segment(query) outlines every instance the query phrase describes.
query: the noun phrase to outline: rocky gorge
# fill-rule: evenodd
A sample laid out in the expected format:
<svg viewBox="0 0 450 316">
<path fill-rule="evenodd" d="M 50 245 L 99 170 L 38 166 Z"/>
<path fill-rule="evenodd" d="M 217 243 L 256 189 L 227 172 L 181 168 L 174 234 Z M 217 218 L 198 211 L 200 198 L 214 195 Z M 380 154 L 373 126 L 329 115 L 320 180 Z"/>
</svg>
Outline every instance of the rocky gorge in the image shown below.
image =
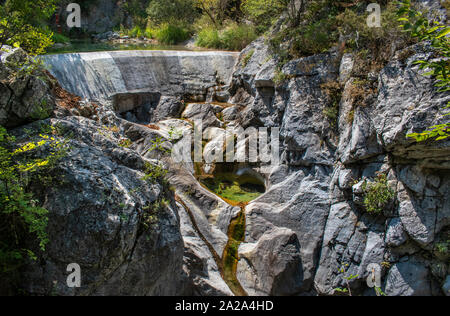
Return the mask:
<svg viewBox="0 0 450 316">
<path fill-rule="evenodd" d="M 366 284 L 371 264 L 379 264 L 383 291 L 389 296 L 432 295 L 450 295 L 449 254 L 437 245 L 448 245 L 450 218 L 450 140 L 416 143 L 405 135 L 443 122 L 439 111 L 450 99 L 448 93 L 438 92 L 430 78 L 422 76 L 415 59 L 431 58 L 421 44 L 399 51 L 379 73 L 367 76 L 374 88 L 363 106 L 358 106 L 354 91 L 358 84 L 352 72 L 355 62 L 354 55 L 336 50 L 290 61 L 283 66 L 284 81 L 277 80 L 277 66 L 264 39 L 260 37 L 240 53 L 216 52 L 133 51 L 50 55 L 41 57 L 53 80 L 25 76 L 9 82 L 8 60 L 28 58 L 19 48 L 2 55 L 1 76 L 0 122 L 20 141 L 30 137 L 26 132 L 44 123 L 66 131 L 70 151 L 58 163 L 54 172 L 62 183 L 45 188 L 35 188 L 49 214 L 49 244 L 38 260 L 27 265 L 22 286 L 25 292 L 34 295 L 334 295 L 347 285 L 346 276 L 354 275 L 348 283 L 354 295 L 376 295 Z M 202 147 L 207 154 L 222 146 L 225 129 L 231 127 L 280 128 L 280 163 L 276 165 L 250 162 L 222 163 L 176 163 L 170 154 L 185 133 L 194 129 L 194 119 L 202 119 L 207 138 Z M 260 189 L 250 200 L 235 202 L 207 186 L 204 181 L 228 173 L 246 173 L 248 177 L 238 184 Z M 367 212 L 364 202 L 367 183 L 376 183 L 377 179 L 385 179 L 392 196 L 379 213 Z M 336 82 L 344 88 L 338 98 L 339 115 L 334 123 L 323 114 L 331 98 L 325 85 Z M 80 288 L 66 287 L 67 267 L 70 263 L 80 264 L 83 281 Z M 166 181 L 144 181 L 147 164 L 167 170 Z M 69 107 L 55 91 L 55 86 L 69 94 L 77 105 Z M 43 120 L 35 117 L 36 107 L 44 103 L 51 115 Z"/>
</svg>

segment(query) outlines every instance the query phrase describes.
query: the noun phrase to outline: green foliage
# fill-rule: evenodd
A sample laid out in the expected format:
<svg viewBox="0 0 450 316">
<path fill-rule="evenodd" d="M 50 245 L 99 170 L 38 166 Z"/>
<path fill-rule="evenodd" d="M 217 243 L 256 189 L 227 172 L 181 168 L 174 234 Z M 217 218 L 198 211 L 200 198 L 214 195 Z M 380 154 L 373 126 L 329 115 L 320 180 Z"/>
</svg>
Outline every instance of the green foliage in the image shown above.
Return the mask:
<svg viewBox="0 0 450 316">
<path fill-rule="evenodd" d="M 321 85 L 322 90 L 324 91 L 327 96 L 329 100 L 328 104 L 323 111 L 323 113 L 327 119 L 330 124 L 331 128 L 336 128 L 337 126 L 339 114 L 339 108 L 340 102 L 342 95 L 342 86 L 336 81 L 331 81 Z"/>
<path fill-rule="evenodd" d="M 259 197 L 264 191 L 263 185 L 253 179 L 245 177 L 240 177 L 232 173 L 222 173 L 200 180 L 206 187 L 219 196 L 227 200 L 233 204 L 247 203 Z"/>
<path fill-rule="evenodd" d="M 288 78 L 288 76 L 279 68 L 277 68 L 275 72 L 273 80 L 276 86 L 279 86 L 285 82 Z"/>
<path fill-rule="evenodd" d="M 168 173 L 164 166 L 158 164 L 154 164 L 146 162 L 144 167 L 144 171 L 145 175 L 142 179 L 150 183 L 154 184 L 158 182 L 162 182 L 165 186 L 167 183 L 166 177 Z M 148 149 L 147 153 L 150 153 L 156 151 L 163 154 L 167 154 L 172 151 L 167 149 L 163 146 L 165 142 L 163 138 L 159 137 L 152 142 L 152 146 Z"/>
<path fill-rule="evenodd" d="M 35 108 L 34 112 L 31 114 L 31 118 L 35 119 L 36 120 L 42 120 L 47 118 L 50 117 L 52 111 L 51 110 L 48 106 L 47 100 L 45 99 L 43 99 Z"/>
<path fill-rule="evenodd" d="M 202 29 L 199 33 L 197 38 L 196 45 L 200 47 L 223 49 L 232 50 L 241 50 L 243 49 L 254 40 L 258 37 L 253 27 L 248 25 L 240 25 L 235 23 L 231 23 L 222 30 L 218 30 L 214 27 L 209 27 Z"/>
<path fill-rule="evenodd" d="M 321 19 L 294 30 L 291 34 L 294 38 L 292 49 L 292 54 L 299 56 L 305 56 L 322 53 L 327 51 L 337 42 L 337 33 L 335 29 L 336 22 L 334 18 L 324 18 L 326 19 Z"/>
<path fill-rule="evenodd" d="M 241 7 L 244 14 L 255 24 L 258 35 L 268 30 L 279 17 L 281 14 L 287 7 L 289 1 L 285 0 L 244 0 Z"/>
<path fill-rule="evenodd" d="M 350 275 L 346 275 L 346 271 L 349 265 L 350 264 L 345 263 L 341 263 L 341 265 L 339 269 L 339 273 L 345 282 L 347 287 L 345 288 L 334 288 L 335 292 L 340 293 L 347 294 L 350 296 L 352 296 L 352 294 L 350 286 L 350 281 L 359 277 L 359 275 L 355 275 L 351 274 Z"/>
<path fill-rule="evenodd" d="M 381 51 L 384 49 L 390 50 L 390 43 L 394 40 L 400 43 L 408 40 L 409 36 L 401 32 L 399 28 L 400 24 L 397 20 L 397 8 L 395 4 L 391 2 L 381 11 L 381 27 L 369 27 L 367 24 L 367 18 L 369 13 L 359 14 L 353 9 L 347 9 L 336 17 L 339 33 L 347 39 L 347 48 L 354 50 L 358 50 L 361 48 L 372 50 Z M 382 45 L 385 47 L 377 47 Z"/>
<path fill-rule="evenodd" d="M 130 29 L 126 29 L 122 27 L 120 28 L 120 32 L 122 36 L 128 36 L 131 38 L 140 38 L 144 37 L 148 39 L 152 39 L 155 38 L 155 35 L 157 28 L 153 29 L 154 28 L 146 27 L 144 28 L 137 25 Z"/>
<path fill-rule="evenodd" d="M 21 47 L 31 54 L 35 55 L 44 53 L 45 49 L 53 44 L 52 39 L 52 34 L 47 27 L 43 26 L 45 20 L 49 18 L 53 13 L 55 9 L 54 0 L 6 0 L 0 7 L 0 49 L 5 45 L 16 47 Z"/>
<path fill-rule="evenodd" d="M 18 277 L 17 273 L 20 268 L 27 258 L 35 260 L 36 256 L 30 247 L 45 251 L 45 247 L 48 242 L 48 236 L 46 230 L 48 219 L 48 211 L 40 206 L 40 202 L 28 191 L 28 186 L 36 179 L 42 186 L 48 179 L 48 172 L 67 151 L 67 143 L 56 139 L 56 128 L 50 126 L 51 133 L 47 134 L 40 133 L 37 140 L 19 144 L 16 143 L 16 139 L 8 134 L 4 128 L 0 126 L 0 252 L 0 274 L 3 278 L 8 279 L 12 282 L 16 282 Z M 40 157 L 43 150 L 47 153 L 44 157 Z"/>
<path fill-rule="evenodd" d="M 137 26 L 136 26 L 128 32 L 128 36 L 135 38 L 139 38 L 143 36 L 143 31 L 141 27 Z"/>
<path fill-rule="evenodd" d="M 171 150 L 168 149 L 164 147 L 165 141 L 162 137 L 157 137 L 156 139 L 152 141 L 152 145 L 148 150 L 147 152 L 159 151 L 161 153 L 171 153 Z"/>
<path fill-rule="evenodd" d="M 381 288 L 377 287 L 374 287 L 376 295 L 379 296 L 388 296 L 384 293 L 386 292 L 383 292 Z"/>
<path fill-rule="evenodd" d="M 53 33 L 52 37 L 52 41 L 55 43 L 64 43 L 62 44 L 69 43 L 70 41 L 70 39 L 66 36 L 62 34 L 58 33 Z"/>
<path fill-rule="evenodd" d="M 49 81 L 49 77 L 44 74 L 44 65 L 42 59 L 35 57 L 31 57 L 19 60 L 9 59 L 4 63 L 10 70 L 8 81 L 12 82 L 17 79 L 32 76 L 39 78 L 44 81 Z M 43 113 L 42 111 L 46 111 L 47 105 L 47 101 L 42 100 L 40 104 L 36 104 L 37 106 L 36 113 L 32 113 L 38 117 L 42 117 Z"/>
<path fill-rule="evenodd" d="M 423 13 L 414 9 L 410 0 L 403 0 L 399 2 L 400 7 L 397 13 L 403 30 L 420 41 L 427 41 L 431 44 L 431 48 L 435 55 L 439 59 L 425 60 L 419 60 L 414 63 L 420 65 L 420 70 L 429 70 L 422 75 L 427 76 L 432 76 L 435 80 L 435 85 L 439 91 L 444 92 L 450 91 L 450 40 L 448 35 L 450 34 L 450 27 L 435 21 L 428 20 Z M 446 123 L 430 127 L 429 130 L 421 133 L 413 133 L 406 136 L 417 140 L 415 141 L 421 142 L 429 139 L 433 139 L 437 141 L 446 139 L 450 137 L 450 123 Z M 450 109 L 450 102 L 448 102 L 445 109 Z M 450 115 L 450 112 L 443 115 L 445 116 Z"/>
<path fill-rule="evenodd" d="M 389 186 L 387 178 L 385 174 L 379 174 L 377 178 L 373 182 L 369 182 L 365 181 L 362 187 L 365 196 L 364 200 L 364 204 L 367 212 L 377 214 L 383 212 L 384 207 L 392 201 L 395 196 L 394 190 Z"/>
<path fill-rule="evenodd" d="M 143 36 L 147 38 L 147 39 L 151 39 L 155 38 L 155 31 L 152 29 L 148 27 L 143 31 Z"/>
<path fill-rule="evenodd" d="M 339 107 L 335 106 L 327 106 L 323 111 L 323 113 L 327 119 L 330 124 L 330 125 L 332 128 L 336 128 L 337 126 L 337 122 L 339 115 Z"/>
<path fill-rule="evenodd" d="M 124 1 L 122 4 L 122 8 L 124 12 L 126 12 L 128 16 L 132 17 L 133 21 L 133 25 L 137 26 L 142 29 L 146 27 L 147 21 L 147 15 L 146 10 L 149 0 L 127 0 L 129 1 Z M 97 0 L 93 1 L 89 0 L 88 2 L 93 3 L 91 2 L 99 1 Z"/>
<path fill-rule="evenodd" d="M 440 254 L 445 255 L 449 253 L 450 241 L 450 240 L 445 241 L 447 242 L 440 242 L 435 244 L 435 248 Z"/>
<path fill-rule="evenodd" d="M 146 162 L 145 165 L 145 172 L 144 170 L 145 176 L 141 179 L 148 182 L 152 184 L 156 184 L 157 182 L 161 182 L 166 183 L 166 181 L 165 177 L 167 176 L 168 172 L 163 166 L 151 164 L 151 163 Z"/>
<path fill-rule="evenodd" d="M 309 2 L 304 12 L 301 12 L 301 18 L 295 15 L 290 14 L 290 27 L 286 27 L 270 39 L 269 43 L 274 53 L 284 59 L 289 55 L 292 57 L 298 57 L 311 55 L 324 52 L 331 48 L 338 40 L 338 34 L 336 26 L 336 17 L 340 10 L 339 1 L 321 0 L 315 0 Z M 284 52 L 283 43 L 290 42 L 291 44 L 288 51 Z"/>
<path fill-rule="evenodd" d="M 244 57 L 242 61 L 242 67 L 245 68 L 250 60 L 254 54 L 255 50 L 253 49 L 249 51 Z"/>
<path fill-rule="evenodd" d="M 358 69 L 358 61 L 354 68 L 360 70 L 360 74 L 367 76 L 367 72 L 379 70 L 392 56 L 392 46 L 396 45 L 397 50 L 408 42 L 408 36 L 399 30 L 399 24 L 396 20 L 396 6 L 388 1 L 381 1 L 382 9 L 381 28 L 368 27 L 367 22 L 368 12 L 366 12 L 367 5 L 372 1 L 358 1 L 312 0 L 304 2 L 304 7 L 295 14 L 290 13 L 286 27 L 281 29 L 278 33 L 270 38 L 268 42 L 274 55 L 280 64 L 292 59 L 327 52 L 333 47 L 338 47 L 341 54 L 346 50 L 357 51 L 365 49 L 370 53 L 368 58 L 359 61 L 363 69 Z"/>
<path fill-rule="evenodd" d="M 169 207 L 171 201 L 166 198 L 161 198 L 152 203 L 151 205 L 143 208 L 142 219 L 142 225 L 144 229 L 144 230 L 148 230 L 155 226 L 158 221 L 158 213 Z"/>
<path fill-rule="evenodd" d="M 435 125 L 428 128 L 430 129 L 420 133 L 411 133 L 407 135 L 407 137 L 412 138 L 413 138 L 418 142 L 422 142 L 431 139 L 433 139 L 437 141 L 444 140 L 450 137 L 450 123 L 447 123 L 443 124 Z"/>
<path fill-rule="evenodd" d="M 214 27 L 209 27 L 201 30 L 198 35 L 196 42 L 196 45 L 200 47 L 211 48 L 222 48 L 223 44 L 219 34 L 219 31 Z"/>
<path fill-rule="evenodd" d="M 188 39 L 190 35 L 188 30 L 182 27 L 170 24 L 163 24 L 162 26 L 158 28 L 155 32 L 155 36 L 158 41 L 163 44 L 173 45 L 176 44 L 180 43 Z"/>
<path fill-rule="evenodd" d="M 168 132 L 169 136 L 169 140 L 172 142 L 180 140 L 182 138 L 183 134 L 182 130 L 179 130 L 177 129 L 173 126 L 171 126 Z"/>
<path fill-rule="evenodd" d="M 230 50 L 241 50 L 243 49 L 254 40 L 257 38 L 254 28 L 252 26 L 246 25 L 231 24 L 222 31 L 221 39 L 223 43 L 223 48 Z"/>
<path fill-rule="evenodd" d="M 199 15 L 197 10 L 195 0 L 152 0 L 149 5 L 147 9 L 147 13 L 151 24 L 154 25 L 170 24 L 180 26 L 184 26 L 192 24 Z"/>
<path fill-rule="evenodd" d="M 124 148 L 128 148 L 132 145 L 132 141 L 130 139 L 126 138 L 127 139 L 121 139 L 119 142 L 119 146 Z"/>
</svg>

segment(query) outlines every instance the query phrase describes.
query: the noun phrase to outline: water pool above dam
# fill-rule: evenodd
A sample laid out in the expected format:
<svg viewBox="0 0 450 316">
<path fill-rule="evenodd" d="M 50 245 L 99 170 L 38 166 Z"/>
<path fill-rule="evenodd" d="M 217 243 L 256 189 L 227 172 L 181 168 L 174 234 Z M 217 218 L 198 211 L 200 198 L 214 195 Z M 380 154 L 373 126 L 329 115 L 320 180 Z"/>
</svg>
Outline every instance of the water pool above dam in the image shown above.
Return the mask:
<svg viewBox="0 0 450 316">
<path fill-rule="evenodd" d="M 228 84 L 231 80 L 232 75 L 240 53 L 216 51 L 204 51 L 200 52 L 188 51 L 142 51 L 116 51 L 60 54 L 41 56 L 42 60 L 51 73 L 56 77 L 63 88 L 86 99 L 93 100 L 103 100 L 108 99 L 117 94 L 157 92 L 166 95 L 205 94 L 207 89 L 214 86 Z"/>
</svg>

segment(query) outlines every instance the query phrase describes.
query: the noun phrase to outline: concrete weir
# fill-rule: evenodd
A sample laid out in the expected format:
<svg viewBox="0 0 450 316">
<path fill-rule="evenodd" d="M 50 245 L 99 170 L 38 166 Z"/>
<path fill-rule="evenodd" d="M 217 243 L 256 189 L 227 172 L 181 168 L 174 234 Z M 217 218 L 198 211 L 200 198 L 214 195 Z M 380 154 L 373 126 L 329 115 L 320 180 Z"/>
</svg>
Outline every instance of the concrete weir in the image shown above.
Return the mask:
<svg viewBox="0 0 450 316">
<path fill-rule="evenodd" d="M 207 89 L 213 86 L 229 84 L 240 53 L 212 51 L 201 52 L 185 51 L 114 51 L 110 52 L 76 53 L 42 56 L 44 63 L 52 74 L 58 79 L 63 88 L 86 99 L 93 100 L 103 100 L 108 99 L 118 94 L 131 93 L 142 93 L 155 92 L 165 95 L 194 95 L 205 94 Z"/>
</svg>

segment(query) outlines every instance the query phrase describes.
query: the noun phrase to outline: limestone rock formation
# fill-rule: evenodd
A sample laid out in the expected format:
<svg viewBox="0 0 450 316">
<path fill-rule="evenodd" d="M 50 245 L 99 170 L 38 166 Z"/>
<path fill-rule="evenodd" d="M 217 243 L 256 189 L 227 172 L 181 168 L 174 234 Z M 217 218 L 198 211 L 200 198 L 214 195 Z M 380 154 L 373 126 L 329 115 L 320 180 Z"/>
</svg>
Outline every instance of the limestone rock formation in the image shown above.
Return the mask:
<svg viewBox="0 0 450 316">
<path fill-rule="evenodd" d="M 373 272 L 368 267 L 378 265 L 382 279 L 381 289 L 388 295 L 448 295 L 448 255 L 441 244 L 448 245 L 450 218 L 450 141 L 416 143 L 405 135 L 442 121 L 439 110 L 450 98 L 448 94 L 438 92 L 429 78 L 422 76 L 414 60 L 429 57 L 421 44 L 409 47 L 410 55 L 405 59 L 400 51 L 379 73 L 369 75 L 375 91 L 366 97 L 364 107 L 354 101 L 353 56 L 336 50 L 291 61 L 282 67 L 284 80 L 280 82 L 276 63 L 263 39 L 258 39 L 240 54 L 212 52 L 126 52 L 71 54 L 44 57 L 45 62 L 66 90 L 100 102 L 95 114 L 79 117 L 75 111 L 62 111 L 48 123 L 60 125 L 73 133 L 71 153 L 57 166 L 64 182 L 42 193 L 50 215 L 50 243 L 39 264 L 30 264 L 25 288 L 32 294 L 46 294 L 54 287 L 58 294 L 197 295 L 235 295 L 244 292 L 251 295 L 335 295 L 337 288 L 347 286 L 345 278 L 350 275 L 356 276 L 349 282 L 353 295 L 375 295 L 375 290 L 367 287 L 366 280 Z M 222 146 L 226 127 L 280 127 L 280 165 L 248 162 L 220 163 L 176 162 L 173 155 L 183 143 L 182 136 L 194 130 L 193 120 L 203 118 L 205 134 L 210 136 L 201 143 L 206 156 L 213 156 Z M 264 189 L 258 197 L 247 203 L 234 203 L 205 184 L 219 173 L 252 174 Z M 245 213 L 245 230 L 243 240 L 233 244 L 237 253 L 236 272 L 231 281 L 225 272 L 233 222 Z M 86 279 L 82 289 L 72 291 L 64 287 L 65 264 L 79 262 Z M 149 185 L 142 180 L 145 162 L 167 169 L 170 193 L 160 181 Z M 368 212 L 367 188 L 378 182 L 390 193 L 387 201 L 377 203 L 378 212 Z M 142 230 L 141 211 L 162 198 L 169 200 L 158 212 L 149 230 Z M 332 97 L 327 89 L 334 84 L 342 88 L 335 122 L 325 114 Z M 8 110 L 1 115 L 13 121 L 19 116 Z M 24 114 L 13 126 L 28 123 Z M 236 146 L 241 148 L 249 142 L 247 137 Z M 128 141 L 128 149 L 118 145 L 124 139 Z M 21 91 L 19 82 L 11 90 Z M 19 127 L 14 134 L 23 135 Z"/>
<path fill-rule="evenodd" d="M 52 85 L 48 80 L 47 76 L 38 69 L 31 75 L 25 72 L 17 70 L 23 67 L 33 67 L 31 59 L 27 57 L 25 52 L 19 48 L 14 49 L 6 47 L 3 53 L 0 52 L 0 125 L 10 128 L 25 124 L 38 119 L 47 117 L 53 110 L 55 103 L 51 93 L 52 89 Z"/>
<path fill-rule="evenodd" d="M 424 57 L 423 46 L 417 45 L 408 49 L 416 52 L 405 60 L 393 59 L 378 75 L 378 93 L 368 107 L 354 107 L 350 92 L 354 80 L 351 76 L 352 55 L 323 54 L 292 61 L 284 66 L 285 81 L 277 86 L 270 82 L 266 49 L 261 41 L 255 41 L 240 56 L 245 56 L 251 50 L 256 51 L 246 64 L 234 73 L 231 99 L 244 108 L 235 120 L 247 125 L 281 126 L 283 166 L 268 173 L 269 190 L 246 208 L 247 222 L 246 241 L 240 248 L 241 257 L 238 274 L 241 283 L 250 293 L 270 295 L 276 282 L 261 277 L 270 273 L 271 266 L 259 263 L 260 258 L 268 256 L 267 249 L 256 246 L 266 241 L 269 232 L 287 228 L 295 232 L 299 243 L 298 251 L 302 258 L 296 264 L 304 273 L 292 268 L 291 278 L 299 281 L 286 294 L 313 294 L 332 295 L 337 287 L 345 287 L 344 277 L 352 274 L 358 276 L 350 282 L 354 292 L 375 295 L 375 291 L 366 288 L 367 266 L 372 263 L 380 264 L 384 288 L 388 295 L 441 295 L 439 287 L 444 284 L 449 266 L 441 260 L 437 263 L 428 259 L 439 239 L 447 235 L 450 216 L 448 207 L 449 141 L 418 144 L 406 138 L 406 134 L 440 123 L 442 118 L 439 111 L 449 100 L 448 94 L 437 92 L 431 80 L 422 75 L 413 61 Z M 364 208 L 364 179 L 375 179 L 378 173 L 386 174 L 390 187 L 395 189 L 396 197 L 384 209 L 381 215 L 368 214 Z M 340 107 L 337 135 L 330 126 L 323 112 L 327 99 L 323 84 L 337 80 L 344 86 Z M 434 263 L 443 268 L 441 275 L 435 274 Z M 349 122 L 350 110 L 354 118 Z M 345 273 L 340 271 L 344 265 Z"/>
<path fill-rule="evenodd" d="M 178 295 L 183 294 L 179 285 L 184 277 L 181 270 L 183 257 L 183 242 L 180 232 L 180 225 L 174 200 L 169 197 L 169 205 L 156 210 L 156 203 L 167 195 L 160 184 L 150 185 L 143 180 L 144 159 L 131 150 L 120 147 L 115 134 L 104 129 L 102 134 L 98 132 L 99 127 L 93 120 L 77 117 L 69 117 L 62 119 L 51 119 L 42 123 L 58 127 L 71 134 L 70 150 L 54 171 L 60 181 L 40 193 L 45 208 L 49 210 L 49 221 L 48 232 L 50 241 L 41 261 L 31 264 L 24 279 L 24 289 L 31 294 L 40 295 Z M 82 283 L 81 288 L 68 288 L 66 282 L 67 275 L 66 268 L 69 263 L 77 263 L 81 266 Z M 154 216 L 155 220 L 151 222 L 146 222 L 145 211 Z M 39 128 L 33 124 L 25 127 L 30 129 Z M 22 130 L 15 130 L 16 135 L 22 135 Z"/>
</svg>

